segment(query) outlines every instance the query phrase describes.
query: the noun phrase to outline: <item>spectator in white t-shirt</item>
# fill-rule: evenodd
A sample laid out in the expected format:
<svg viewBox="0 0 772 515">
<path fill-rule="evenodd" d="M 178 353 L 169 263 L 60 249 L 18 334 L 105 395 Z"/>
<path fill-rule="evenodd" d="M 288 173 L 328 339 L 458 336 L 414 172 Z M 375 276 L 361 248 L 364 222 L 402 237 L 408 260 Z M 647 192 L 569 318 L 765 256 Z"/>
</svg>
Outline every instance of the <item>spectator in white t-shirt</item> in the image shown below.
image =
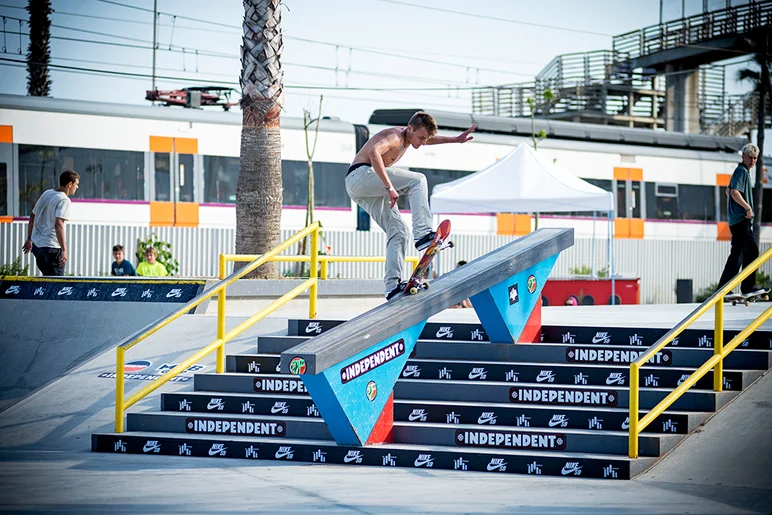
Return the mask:
<svg viewBox="0 0 772 515">
<path fill-rule="evenodd" d="M 59 180 L 60 187 L 55 190 L 47 190 L 40 196 L 35 205 L 29 220 L 28 229 L 28 237 L 23 246 L 24 253 L 32 252 L 36 259 L 37 266 L 44 276 L 64 276 L 64 267 L 68 257 L 65 236 L 65 223 L 70 217 L 70 197 L 77 191 L 79 184 L 79 175 L 71 170 L 66 170 L 60 175 Z"/>
</svg>

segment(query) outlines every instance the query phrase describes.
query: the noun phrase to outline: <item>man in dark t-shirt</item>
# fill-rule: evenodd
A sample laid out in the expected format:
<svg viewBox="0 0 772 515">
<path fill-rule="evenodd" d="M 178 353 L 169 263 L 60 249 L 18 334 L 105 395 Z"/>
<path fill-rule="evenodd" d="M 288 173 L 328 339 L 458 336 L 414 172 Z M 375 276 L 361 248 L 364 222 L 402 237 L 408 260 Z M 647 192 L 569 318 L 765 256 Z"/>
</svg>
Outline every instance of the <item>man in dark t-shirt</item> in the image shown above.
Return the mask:
<svg viewBox="0 0 772 515">
<path fill-rule="evenodd" d="M 113 248 L 113 256 L 115 260 L 112 264 L 111 269 L 111 275 L 116 276 L 136 276 L 137 274 L 132 264 L 128 261 L 124 259 L 124 250 L 122 245 L 115 245 Z"/>
<path fill-rule="evenodd" d="M 719 289 L 738 274 L 741 268 L 745 268 L 757 258 L 759 254 L 757 238 L 754 232 L 753 218 L 754 214 L 753 197 L 750 170 L 757 161 L 759 150 L 757 146 L 752 144 L 746 144 L 742 150 L 742 162 L 733 173 L 727 191 L 728 198 L 727 211 L 728 222 L 731 234 L 731 251 L 718 284 Z M 754 270 L 741 284 L 741 291 L 744 295 L 755 291 L 756 272 Z"/>
</svg>

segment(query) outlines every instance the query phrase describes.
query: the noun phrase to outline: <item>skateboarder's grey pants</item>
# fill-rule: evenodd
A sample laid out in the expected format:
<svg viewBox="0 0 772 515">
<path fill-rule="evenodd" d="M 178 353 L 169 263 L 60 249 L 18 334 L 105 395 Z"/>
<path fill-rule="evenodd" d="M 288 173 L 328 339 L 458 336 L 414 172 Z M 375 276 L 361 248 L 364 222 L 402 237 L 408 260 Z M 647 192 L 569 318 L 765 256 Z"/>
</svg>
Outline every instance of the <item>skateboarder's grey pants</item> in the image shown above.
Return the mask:
<svg viewBox="0 0 772 515">
<path fill-rule="evenodd" d="M 388 191 L 372 167 L 362 166 L 351 172 L 346 178 L 345 182 L 348 195 L 371 216 L 387 235 L 387 246 L 384 285 L 387 293 L 394 289 L 402 278 L 403 266 L 409 238 L 408 229 L 396 205 L 392 209 L 389 205 Z M 431 215 L 428 204 L 428 186 L 424 174 L 389 166 L 386 171 L 394 187 L 401 196 L 407 195 L 411 211 L 413 228 L 413 239 L 419 239 L 431 231 Z"/>
</svg>

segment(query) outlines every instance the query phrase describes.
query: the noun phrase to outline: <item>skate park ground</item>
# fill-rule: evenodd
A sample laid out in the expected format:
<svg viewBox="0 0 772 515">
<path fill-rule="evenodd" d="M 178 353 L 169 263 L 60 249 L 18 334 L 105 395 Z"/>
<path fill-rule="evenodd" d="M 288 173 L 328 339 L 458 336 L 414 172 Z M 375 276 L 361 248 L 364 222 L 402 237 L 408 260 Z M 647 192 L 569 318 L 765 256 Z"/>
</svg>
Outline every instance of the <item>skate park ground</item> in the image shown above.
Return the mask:
<svg viewBox="0 0 772 515">
<path fill-rule="evenodd" d="M 111 429 L 114 418 L 114 380 L 97 377 L 114 369 L 115 353 L 112 348 L 89 359 L 0 413 L 0 513 L 60 514 L 91 513 L 167 513 L 386 514 L 465 513 L 506 514 L 772 514 L 772 374 L 767 374 L 650 470 L 631 482 L 499 475 L 411 469 L 351 468 L 327 465 L 90 453 L 90 434 Z M 617 325 L 632 322 L 648 327 L 672 326 L 697 306 L 683 305 L 546 307 L 543 312 L 543 324 L 580 325 Z M 214 339 L 216 320 L 211 303 L 206 314 L 188 315 L 128 352 L 127 360 L 149 360 L 156 366 L 177 362 Z M 287 318 L 307 318 L 307 303 L 299 299 L 260 322 L 226 348 L 227 354 L 254 351 L 254 337 L 261 334 L 286 334 Z M 346 320 L 362 312 L 364 299 L 320 299 L 318 318 Z M 725 309 L 727 329 L 746 325 L 769 305 L 761 303 Z M 229 302 L 228 329 L 243 320 L 255 307 L 249 300 L 235 299 Z M 474 310 L 446 310 L 430 320 L 477 322 Z M 159 397 L 156 392 L 130 409 L 134 411 L 158 409 Z M 190 390 L 189 383 L 167 383 L 160 391 Z M 127 380 L 127 394 L 148 383 Z M 208 372 L 214 367 L 214 356 L 201 362 Z M 698 326 L 713 327 L 710 312 Z M 761 328 L 772 329 L 770 322 Z"/>
</svg>

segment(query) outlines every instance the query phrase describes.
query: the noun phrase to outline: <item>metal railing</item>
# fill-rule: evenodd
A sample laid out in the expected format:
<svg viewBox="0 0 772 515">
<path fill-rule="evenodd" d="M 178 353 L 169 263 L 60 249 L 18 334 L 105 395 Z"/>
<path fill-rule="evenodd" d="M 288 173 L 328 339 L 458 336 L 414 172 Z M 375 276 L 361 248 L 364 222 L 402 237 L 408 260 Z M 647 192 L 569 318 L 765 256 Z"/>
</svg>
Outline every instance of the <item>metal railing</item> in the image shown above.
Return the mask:
<svg viewBox="0 0 772 515">
<path fill-rule="evenodd" d="M 317 259 L 320 265 L 319 274 L 319 278 L 323 280 L 328 279 L 328 263 L 332 262 L 361 263 L 372 263 L 385 262 L 386 258 L 381 256 L 368 256 L 364 257 L 350 256 L 339 256 L 319 255 Z M 302 255 L 292 256 L 283 255 L 270 258 L 269 261 L 282 262 L 311 262 L 310 256 Z M 220 256 L 227 262 L 237 262 L 252 261 L 261 258 L 263 255 L 224 255 Z M 416 256 L 406 256 L 404 261 L 412 264 L 413 271 L 416 268 L 420 258 Z M 223 269 L 220 274 L 224 274 Z"/>
<path fill-rule="evenodd" d="M 319 242 L 319 223 L 315 222 L 249 264 L 225 278 L 226 260 L 223 254 L 220 258 L 220 281 L 173 313 L 130 336 L 117 347 L 116 376 L 115 431 L 121 433 L 124 429 L 124 414 L 125 410 L 212 352 L 216 351 L 216 373 L 223 373 L 225 360 L 224 345 L 263 318 L 309 288 L 309 318 L 316 318 L 318 254 Z M 124 378 L 125 352 L 214 295 L 218 295 L 217 339 L 129 398 L 125 401 Z M 309 235 L 311 236 L 310 255 L 310 278 L 303 282 L 259 312 L 226 333 L 225 328 L 225 313 L 226 287 L 248 274 L 294 244 Z"/>
<path fill-rule="evenodd" d="M 727 8 L 699 14 L 633 31 L 614 37 L 612 47 L 614 52 L 625 54 L 631 59 L 661 51 L 695 44 L 719 37 L 748 32 L 772 23 L 772 0 L 763 0 L 741 6 Z"/>
<path fill-rule="evenodd" d="M 736 336 L 727 345 L 723 345 L 724 327 L 724 297 L 760 266 L 772 257 L 772 249 L 769 249 L 760 256 L 718 291 L 704 302 L 688 316 L 661 338 L 634 362 L 630 363 L 629 434 L 629 458 L 638 458 L 638 438 L 641 432 L 709 371 L 713 368 L 713 389 L 717 392 L 723 391 L 723 359 L 739 345 L 762 324 L 772 316 L 772 305 L 767 309 Z M 668 344 L 672 342 L 679 334 L 715 304 L 714 339 L 714 355 L 646 414 L 643 418 L 639 419 L 639 369 Z"/>
</svg>

